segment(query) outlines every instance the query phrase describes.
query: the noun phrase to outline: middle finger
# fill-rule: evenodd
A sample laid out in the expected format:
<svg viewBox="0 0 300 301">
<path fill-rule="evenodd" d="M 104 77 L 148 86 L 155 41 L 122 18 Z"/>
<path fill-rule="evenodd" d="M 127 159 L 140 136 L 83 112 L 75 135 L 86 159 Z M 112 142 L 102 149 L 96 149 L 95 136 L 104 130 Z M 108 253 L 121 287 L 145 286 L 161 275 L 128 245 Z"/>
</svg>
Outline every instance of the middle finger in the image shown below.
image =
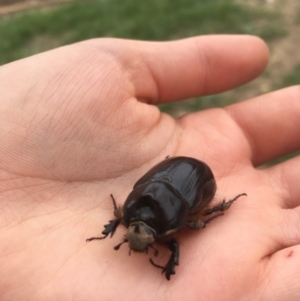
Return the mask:
<svg viewBox="0 0 300 301">
<path fill-rule="evenodd" d="M 229 113 L 241 127 L 248 139 L 251 149 L 251 160 L 254 166 L 259 166 L 279 157 L 289 154 L 300 149 L 300 141 L 299 137 L 300 129 L 300 86 L 296 86 L 264 95 L 251 100 L 239 103 L 226 108 Z"/>
</svg>

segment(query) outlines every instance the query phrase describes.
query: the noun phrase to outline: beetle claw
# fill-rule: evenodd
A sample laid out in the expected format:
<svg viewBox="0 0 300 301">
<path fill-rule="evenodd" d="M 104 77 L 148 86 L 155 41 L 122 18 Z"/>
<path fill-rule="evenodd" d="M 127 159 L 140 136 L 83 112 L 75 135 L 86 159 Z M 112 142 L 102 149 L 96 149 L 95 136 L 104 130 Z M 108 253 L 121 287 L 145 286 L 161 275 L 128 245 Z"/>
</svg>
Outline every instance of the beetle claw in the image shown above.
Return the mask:
<svg viewBox="0 0 300 301">
<path fill-rule="evenodd" d="M 120 220 L 119 219 L 109 220 L 109 224 L 104 225 L 104 230 L 102 232 L 103 236 L 101 237 L 93 237 L 86 239 L 86 242 L 89 242 L 93 240 L 100 240 L 105 239 L 110 233 L 110 237 L 112 237 L 114 234 L 116 229 L 120 222 Z"/>
<path fill-rule="evenodd" d="M 120 222 L 120 220 L 118 219 L 113 219 L 115 220 L 111 220 L 110 219 L 109 224 L 104 225 L 104 231 L 103 229 L 102 234 L 105 236 L 102 238 L 106 238 L 110 233 L 110 237 L 112 237 L 114 235 L 115 231 L 118 226 Z"/>
<path fill-rule="evenodd" d="M 166 266 L 161 266 L 153 262 L 153 261 L 151 258 L 149 259 L 151 264 L 156 267 L 162 269 L 162 274 L 165 273 L 167 280 L 170 280 L 171 275 L 174 275 L 175 273 L 175 267 L 179 265 L 179 246 L 176 240 L 172 239 L 169 244 L 169 248 L 172 252 L 172 253 Z"/>
</svg>

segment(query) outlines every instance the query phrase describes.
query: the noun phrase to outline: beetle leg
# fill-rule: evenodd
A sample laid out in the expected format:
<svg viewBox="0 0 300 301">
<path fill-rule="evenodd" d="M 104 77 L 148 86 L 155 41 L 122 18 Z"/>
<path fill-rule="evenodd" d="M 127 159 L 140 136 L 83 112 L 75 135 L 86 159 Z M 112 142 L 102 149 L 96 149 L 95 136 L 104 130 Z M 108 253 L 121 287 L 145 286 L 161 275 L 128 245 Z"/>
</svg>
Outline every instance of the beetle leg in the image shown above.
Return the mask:
<svg viewBox="0 0 300 301">
<path fill-rule="evenodd" d="M 149 260 L 152 265 L 163 270 L 166 268 L 155 263 L 154 262 L 151 258 Z"/>
<path fill-rule="evenodd" d="M 160 252 L 151 245 L 148 245 L 148 247 L 153 249 L 154 251 L 154 256 L 158 256 L 159 253 Z M 148 249 L 147 250 L 148 252 Z"/>
<path fill-rule="evenodd" d="M 221 203 L 211 208 L 206 210 L 203 214 L 204 215 L 209 215 L 213 213 L 218 211 L 222 211 L 222 212 L 228 209 L 229 209 L 233 202 L 237 200 L 239 197 L 243 196 L 247 196 L 246 192 L 238 195 L 234 198 L 233 199 L 226 202 L 225 200 Z"/>
<path fill-rule="evenodd" d="M 86 239 L 86 243 L 87 242 L 94 240 L 100 240 L 105 238 L 110 234 L 111 234 L 110 237 L 112 237 L 121 220 L 122 216 L 122 209 L 120 206 L 118 207 L 114 198 L 112 194 L 109 195 L 111 196 L 114 208 L 114 214 L 116 218 L 117 219 L 111 220 L 110 219 L 109 224 L 104 225 L 104 229 L 101 233 L 105 236 L 99 237 L 93 237 Z"/>
<path fill-rule="evenodd" d="M 204 222 L 200 219 L 196 220 L 187 222 L 187 224 L 186 224 L 190 229 L 197 230 L 205 227 L 205 222 Z"/>
<path fill-rule="evenodd" d="M 170 280 L 170 278 L 173 273 L 174 276 L 175 272 L 175 266 L 178 265 L 179 265 L 179 245 L 177 241 L 173 239 L 169 242 L 169 249 L 170 249 L 172 253 L 167 264 L 164 267 L 159 265 L 155 264 L 151 258 L 150 260 L 151 264 L 156 267 L 162 269 L 162 273 L 165 273 L 166 275 L 167 280 Z"/>
<path fill-rule="evenodd" d="M 205 228 L 207 224 L 216 218 L 220 216 L 224 215 L 224 213 L 220 213 L 218 214 L 217 214 L 211 217 L 205 221 L 204 220 L 204 224 L 203 228 Z"/>
<path fill-rule="evenodd" d="M 103 229 L 102 234 L 105 236 L 99 237 L 93 237 L 86 239 L 86 243 L 87 242 L 94 240 L 100 240 L 105 238 L 110 234 L 111 234 L 110 237 L 112 237 L 116 229 L 120 222 L 120 219 L 109 220 L 109 224 L 104 225 L 104 231 Z"/>
<path fill-rule="evenodd" d="M 186 225 L 191 229 L 194 230 L 198 230 L 206 227 L 207 224 L 216 218 L 220 216 L 224 215 L 224 213 L 221 213 L 217 214 L 204 221 L 203 221 L 200 219 L 188 222 Z"/>
<path fill-rule="evenodd" d="M 123 218 L 122 217 L 122 208 L 119 206 L 117 206 L 114 196 L 111 193 L 110 195 L 111 197 L 113 202 L 114 210 L 114 216 L 119 219 Z"/>
<path fill-rule="evenodd" d="M 123 239 L 125 240 L 114 247 L 114 250 L 119 250 L 119 248 L 120 248 L 122 244 L 126 243 L 129 241 L 127 239 Z M 131 255 L 131 249 L 129 249 L 129 255 Z"/>
</svg>

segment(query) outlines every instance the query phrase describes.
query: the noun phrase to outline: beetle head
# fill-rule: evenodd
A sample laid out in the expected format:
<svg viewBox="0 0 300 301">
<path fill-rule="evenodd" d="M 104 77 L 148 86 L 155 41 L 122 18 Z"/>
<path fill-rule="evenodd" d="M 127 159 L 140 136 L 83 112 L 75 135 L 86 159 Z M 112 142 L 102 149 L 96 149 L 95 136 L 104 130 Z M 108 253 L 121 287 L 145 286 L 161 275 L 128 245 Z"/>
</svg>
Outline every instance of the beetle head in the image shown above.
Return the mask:
<svg viewBox="0 0 300 301">
<path fill-rule="evenodd" d="M 142 252 L 146 252 L 147 250 L 148 245 L 152 244 L 156 239 L 156 231 L 143 222 L 139 221 L 137 222 L 132 222 L 129 226 L 126 235 L 126 240 L 128 241 L 130 248 L 131 249 Z"/>
</svg>

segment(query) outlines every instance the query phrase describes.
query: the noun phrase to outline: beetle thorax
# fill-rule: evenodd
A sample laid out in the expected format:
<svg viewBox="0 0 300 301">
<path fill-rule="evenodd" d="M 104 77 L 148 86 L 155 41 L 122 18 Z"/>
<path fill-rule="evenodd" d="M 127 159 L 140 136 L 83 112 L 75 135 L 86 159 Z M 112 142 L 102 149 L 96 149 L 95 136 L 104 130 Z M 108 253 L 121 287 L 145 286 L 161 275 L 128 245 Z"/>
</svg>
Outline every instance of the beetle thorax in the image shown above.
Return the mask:
<svg viewBox="0 0 300 301">
<path fill-rule="evenodd" d="M 147 246 L 151 244 L 155 241 L 156 237 L 156 231 L 143 222 L 141 221 L 137 221 L 139 222 L 131 222 L 129 226 L 126 234 L 126 238 L 128 241 L 130 248 L 137 251 L 143 252 L 147 250 Z"/>
</svg>

